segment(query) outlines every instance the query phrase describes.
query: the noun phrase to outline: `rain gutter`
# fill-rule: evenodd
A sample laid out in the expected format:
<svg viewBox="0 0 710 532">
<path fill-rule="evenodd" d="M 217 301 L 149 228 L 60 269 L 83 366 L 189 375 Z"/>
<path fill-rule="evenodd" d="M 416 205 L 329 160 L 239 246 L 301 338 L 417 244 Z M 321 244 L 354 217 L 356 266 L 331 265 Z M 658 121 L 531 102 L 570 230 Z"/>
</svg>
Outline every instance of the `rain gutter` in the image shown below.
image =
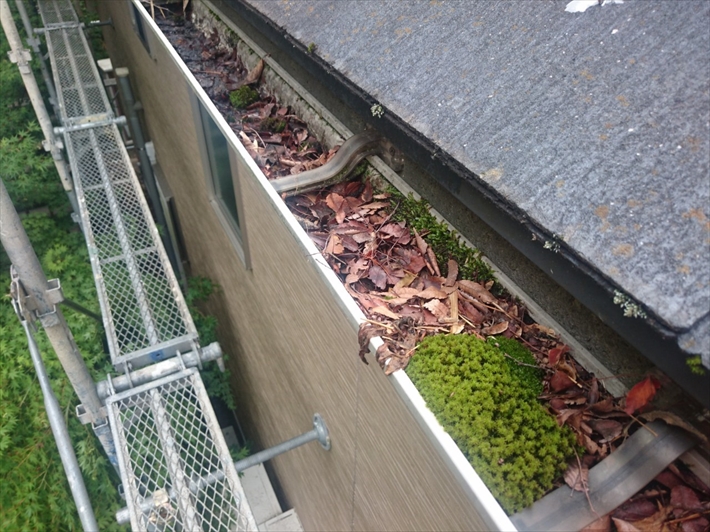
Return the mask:
<svg viewBox="0 0 710 532">
<path fill-rule="evenodd" d="M 366 318 L 310 238 L 302 228 L 239 140 L 234 132 L 154 21 L 149 16 L 138 0 L 132 0 L 144 17 L 144 23 L 148 25 L 182 73 L 196 96 L 224 135 L 228 143 L 249 170 L 253 179 L 259 184 L 270 200 L 275 212 L 304 250 L 304 254 L 321 275 L 332 296 L 355 330 Z M 410 411 L 422 427 L 439 454 L 454 472 L 466 494 L 490 530 L 514 531 L 516 528 L 460 450 L 427 408 L 423 399 L 407 375 L 402 370 L 388 377 Z M 267 55 L 245 36 L 240 35 L 257 54 Z M 383 340 L 374 338 L 369 344 L 372 356 Z"/>
<path fill-rule="evenodd" d="M 366 317 L 268 180 L 172 45 L 138 0 L 132 0 L 148 25 L 183 75 L 194 94 L 220 129 L 232 150 L 250 172 L 250 178 L 260 185 L 274 210 L 304 251 L 303 255 L 320 274 L 326 287 L 354 329 L 358 328 Z M 400 369 L 387 378 L 436 451 L 458 482 L 462 490 L 489 530 L 516 531 L 515 519 L 521 522 L 521 514 L 512 517 L 508 516 L 450 436 L 443 429 L 406 373 Z M 630 479 L 617 493 L 610 505 L 619 504 L 631 496 L 647 481 L 643 476 L 655 468 L 658 472 L 695 443 L 671 426 L 667 431 L 669 444 L 655 438 L 630 445 L 627 450 L 628 457 L 639 455 L 643 445 L 665 445 L 666 452 L 660 460 L 629 465 L 624 454 L 620 454 L 613 460 L 605 460 L 602 477 L 607 477 L 610 470 L 621 479 Z M 326 109 L 297 82 L 272 58 L 208 0 L 202 0 L 202 4 L 219 17 L 258 56 L 279 76 L 338 133 L 346 138 L 352 135 L 351 131 Z M 590 364 L 598 375 L 607 377 L 611 373 L 596 360 L 523 292 L 503 275 L 496 271 L 499 281 L 512 293 L 531 305 L 531 312 L 537 321 L 561 331 L 561 336 L 585 359 L 583 363 Z M 367 159 L 390 183 L 406 194 L 414 191 L 379 158 L 372 156 Z M 555 491 L 539 501 L 546 508 L 558 508 L 557 500 L 566 494 Z M 624 393 L 623 385 L 614 379 L 609 379 L 604 383 L 618 396 Z M 376 336 L 370 341 L 369 348 L 373 360 L 377 349 L 384 341 Z M 577 518 L 562 511 L 561 515 L 567 519 Z M 582 516 L 583 523 L 579 527 L 586 526 L 589 516 Z M 537 519 L 537 513 L 532 511 L 532 520 Z M 652 456 L 658 455 L 658 451 L 651 451 Z"/>
<path fill-rule="evenodd" d="M 705 407 L 710 409 L 710 372 L 702 377 L 691 372 L 685 360 L 692 354 L 683 350 L 678 343 L 682 335 L 693 331 L 675 330 L 652 316 L 647 308 L 648 319 L 631 319 L 624 316 L 622 308 L 614 303 L 614 293 L 619 287 L 576 253 L 571 247 L 537 224 L 521 209 L 512 204 L 486 183 L 421 133 L 390 112 L 379 118 L 372 118 L 371 108 L 377 101 L 329 64 L 314 54 L 310 54 L 305 46 L 243 0 L 221 0 L 232 8 L 228 16 L 251 28 L 272 43 L 273 47 L 284 54 L 338 98 L 364 122 L 374 127 L 465 206 L 488 225 L 617 333 L 674 380 Z M 554 251 L 544 248 L 544 242 L 556 243 Z"/>
</svg>

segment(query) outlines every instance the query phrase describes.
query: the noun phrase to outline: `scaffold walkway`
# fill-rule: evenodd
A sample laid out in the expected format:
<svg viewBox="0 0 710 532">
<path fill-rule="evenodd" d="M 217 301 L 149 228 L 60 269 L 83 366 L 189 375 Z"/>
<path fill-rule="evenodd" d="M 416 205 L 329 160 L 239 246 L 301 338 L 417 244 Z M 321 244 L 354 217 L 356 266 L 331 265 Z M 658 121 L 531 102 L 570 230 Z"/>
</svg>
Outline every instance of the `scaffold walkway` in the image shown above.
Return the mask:
<svg viewBox="0 0 710 532">
<path fill-rule="evenodd" d="M 125 370 L 126 363 L 135 369 L 192 349 L 197 340 L 196 331 L 125 148 L 101 79 L 80 24 L 69 0 L 41 0 L 39 5 L 58 98 L 58 103 L 64 141 L 80 206 L 81 217 L 97 288 L 113 365 L 119 371 Z"/>
<path fill-rule="evenodd" d="M 257 528 L 198 370 L 186 367 L 184 360 L 201 360 L 197 333 L 124 145 L 115 117 L 83 31 L 70 0 L 42 0 L 38 3 L 58 100 L 61 128 L 54 129 L 63 136 L 100 303 L 113 367 L 124 376 L 104 382 L 103 393 L 128 508 L 118 514 L 119 522 L 129 522 L 134 530 L 253 530 Z M 156 370 L 142 382 L 132 381 L 131 372 L 168 359 L 177 360 L 170 372 Z"/>
</svg>

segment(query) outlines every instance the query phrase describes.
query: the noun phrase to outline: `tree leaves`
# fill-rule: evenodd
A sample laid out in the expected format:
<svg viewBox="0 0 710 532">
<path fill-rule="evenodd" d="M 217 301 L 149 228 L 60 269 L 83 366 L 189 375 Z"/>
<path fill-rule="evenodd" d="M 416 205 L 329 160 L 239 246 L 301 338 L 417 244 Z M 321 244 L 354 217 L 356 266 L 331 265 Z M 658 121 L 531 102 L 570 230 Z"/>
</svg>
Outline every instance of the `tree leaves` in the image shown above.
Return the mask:
<svg viewBox="0 0 710 532">
<path fill-rule="evenodd" d="M 659 381 L 653 377 L 650 376 L 638 383 L 633 387 L 629 391 L 626 396 L 626 405 L 623 410 L 628 414 L 632 414 L 644 407 L 649 403 L 661 386 Z"/>
</svg>

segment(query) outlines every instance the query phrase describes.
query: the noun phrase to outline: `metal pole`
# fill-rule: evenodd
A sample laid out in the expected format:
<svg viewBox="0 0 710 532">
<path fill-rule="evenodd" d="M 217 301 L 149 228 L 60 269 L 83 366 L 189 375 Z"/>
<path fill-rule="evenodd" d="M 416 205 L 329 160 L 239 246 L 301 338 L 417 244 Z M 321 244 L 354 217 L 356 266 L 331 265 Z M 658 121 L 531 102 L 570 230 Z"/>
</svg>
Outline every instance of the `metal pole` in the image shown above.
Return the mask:
<svg viewBox="0 0 710 532">
<path fill-rule="evenodd" d="M 34 36 L 33 29 L 23 1 L 24 0 L 15 0 L 16 6 L 22 20 L 27 38 L 27 42 L 32 48 L 35 53 L 39 57 L 42 76 L 49 94 L 49 100 L 54 109 L 55 115 L 58 115 L 57 107 L 58 103 L 57 96 L 53 81 L 46 65 L 45 59 L 41 53 L 39 46 L 39 39 Z"/>
<path fill-rule="evenodd" d="M 241 472 L 253 466 L 264 462 L 286 452 L 313 441 L 318 441 L 325 450 L 330 450 L 330 439 L 327 427 L 321 415 L 316 413 L 313 418 L 313 429 L 307 432 L 275 446 L 250 456 L 234 463 L 236 471 Z M 222 471 L 217 471 L 190 482 L 189 489 L 195 495 L 201 490 L 224 479 L 226 474 Z M 129 508 L 125 507 L 116 512 L 116 519 L 119 524 L 129 523 L 130 519 Z M 139 508 L 143 513 L 149 513 L 154 507 L 155 502 L 152 496 L 141 501 Z M 168 491 L 169 498 L 175 500 L 177 496 L 176 490 L 171 487 Z"/>
<path fill-rule="evenodd" d="M 111 379 L 111 384 L 115 393 L 121 392 L 140 385 L 157 380 L 185 368 L 194 367 L 206 362 L 219 359 L 223 355 L 219 343 L 214 342 L 196 351 L 192 351 L 145 367 L 131 372 L 127 375 L 120 375 Z M 106 399 L 110 394 L 108 381 L 99 381 L 96 386 L 99 396 L 102 400 Z"/>
<path fill-rule="evenodd" d="M 325 450 L 330 450 L 330 440 L 327 428 L 322 418 L 319 414 L 315 414 L 313 422 L 314 428 L 310 431 L 267 449 L 249 456 L 248 457 L 234 463 L 237 472 L 241 472 L 255 465 L 260 464 L 286 452 L 313 441 L 318 441 Z"/>
<path fill-rule="evenodd" d="M 79 399 L 87 412 L 92 423 L 102 422 L 105 418 L 96 388 L 83 359 L 76 345 L 62 313 L 56 306 L 47 301 L 46 294 L 48 282 L 7 191 L 4 183 L 0 178 L 0 240 L 17 272 L 27 294 L 36 307 L 36 313 Z"/>
<path fill-rule="evenodd" d="M 61 151 L 54 138 L 51 120 L 48 114 L 32 70 L 29 63 L 31 58 L 30 52 L 23 48 L 21 40 L 13 19 L 11 11 L 7 0 L 0 0 L 0 21 L 10 46 L 11 51 L 9 55 L 11 62 L 16 63 L 21 74 L 24 84 L 45 138 L 44 148 L 51 153 L 53 159 L 62 184 L 69 198 L 75 213 L 79 213 L 76 197 Z"/>
<path fill-rule="evenodd" d="M 87 532 L 94 532 L 99 530 L 95 517 L 74 450 L 69 436 L 67 427 L 64 421 L 62 410 L 53 392 L 38 348 L 26 320 L 21 320 L 27 337 L 31 356 L 40 384 L 44 399 L 44 403 L 50 425 L 61 459 L 83 529 Z"/>
<path fill-rule="evenodd" d="M 179 271 L 179 266 L 164 213 L 151 163 L 146 151 L 143 133 L 136 109 L 138 105 L 134 98 L 128 76 L 130 71 L 124 67 L 118 67 L 115 71 L 118 86 L 128 120 L 130 130 L 139 159 L 141 171 L 150 200 L 153 206 L 157 225 L 159 229 L 165 249 L 174 271 Z"/>
</svg>

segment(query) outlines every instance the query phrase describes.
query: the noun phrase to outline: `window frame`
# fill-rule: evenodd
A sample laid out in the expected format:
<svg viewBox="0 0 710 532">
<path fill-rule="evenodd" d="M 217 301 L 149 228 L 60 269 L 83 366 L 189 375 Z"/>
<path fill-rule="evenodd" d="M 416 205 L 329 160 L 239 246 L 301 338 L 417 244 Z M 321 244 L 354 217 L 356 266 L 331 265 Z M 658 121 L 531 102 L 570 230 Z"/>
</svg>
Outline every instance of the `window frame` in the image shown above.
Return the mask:
<svg viewBox="0 0 710 532">
<path fill-rule="evenodd" d="M 152 58 L 151 48 L 147 30 L 141 13 L 141 9 L 145 9 L 141 4 L 140 8 L 133 0 L 127 0 L 129 5 L 129 12 L 133 28 L 139 40 L 143 45 L 147 52 Z"/>
<path fill-rule="evenodd" d="M 210 203 L 219 221 L 246 269 L 251 270 L 244 220 L 240 183 L 234 151 L 227 139 L 207 107 L 190 87 L 190 98 L 200 154 Z M 216 176 L 215 169 L 224 168 L 225 164 L 228 170 L 228 176 L 221 175 L 222 179 L 229 176 L 233 190 L 236 221 L 230 209 L 225 203 L 218 182 L 219 176 Z M 214 148 L 208 144 L 210 136 L 218 133 L 224 141 L 225 159 L 221 161 L 215 161 L 216 154 Z M 205 120 L 210 120 L 213 130 L 209 137 L 206 129 Z"/>
</svg>

